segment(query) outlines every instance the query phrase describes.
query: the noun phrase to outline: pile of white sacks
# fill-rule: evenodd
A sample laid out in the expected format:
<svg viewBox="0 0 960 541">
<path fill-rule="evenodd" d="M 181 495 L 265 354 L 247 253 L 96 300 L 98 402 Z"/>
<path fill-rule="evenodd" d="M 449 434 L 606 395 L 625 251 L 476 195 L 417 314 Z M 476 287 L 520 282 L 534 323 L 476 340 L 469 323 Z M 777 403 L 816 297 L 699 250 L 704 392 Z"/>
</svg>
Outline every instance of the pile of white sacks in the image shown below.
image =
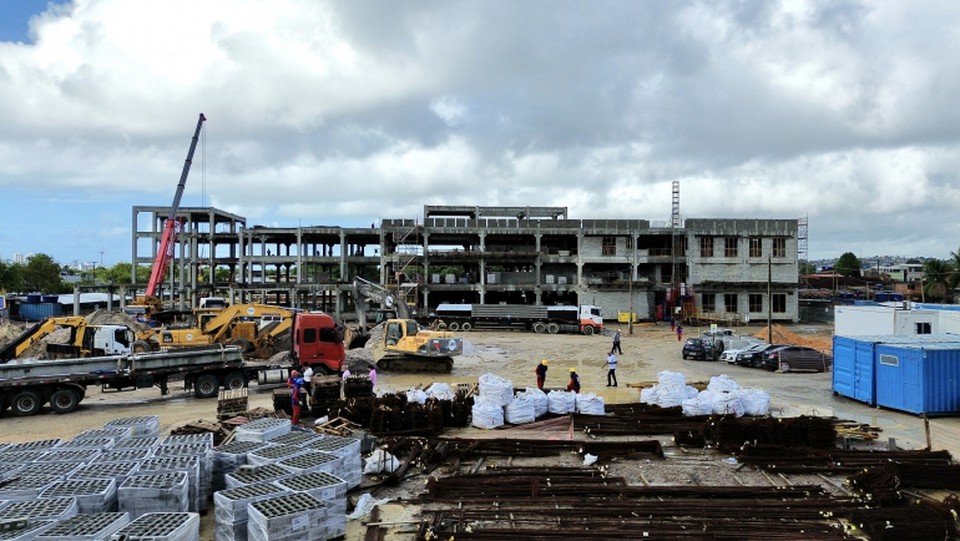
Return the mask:
<svg viewBox="0 0 960 541">
<path fill-rule="evenodd" d="M 479 377 L 478 395 L 475 399 L 472 411 L 472 425 L 479 428 L 491 429 L 508 424 L 521 424 L 530 423 L 549 412 L 562 415 L 576 412 L 587 415 L 605 415 L 603 399 L 592 393 L 578 394 L 573 392 L 553 390 L 548 394 L 537 388 L 527 388 L 521 392 L 515 392 L 512 382 L 490 373 Z"/>
<path fill-rule="evenodd" d="M 685 416 L 705 415 L 734 415 L 739 418 L 744 415 L 759 416 L 769 414 L 770 394 L 761 389 L 744 389 L 725 374 L 711 377 L 707 389 L 698 392 L 696 388 L 686 384 L 686 377 L 681 373 L 661 370 L 658 374 L 658 383 L 652 387 L 642 389 L 640 397 L 642 403 L 657 405 L 661 407 L 670 407 L 681 406 Z"/>
</svg>

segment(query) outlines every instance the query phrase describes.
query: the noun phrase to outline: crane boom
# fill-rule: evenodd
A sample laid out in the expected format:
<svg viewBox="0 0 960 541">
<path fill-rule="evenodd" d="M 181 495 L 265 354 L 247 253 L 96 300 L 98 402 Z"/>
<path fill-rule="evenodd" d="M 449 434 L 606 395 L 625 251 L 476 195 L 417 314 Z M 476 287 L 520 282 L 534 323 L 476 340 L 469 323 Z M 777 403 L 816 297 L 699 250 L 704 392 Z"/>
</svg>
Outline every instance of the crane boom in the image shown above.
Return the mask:
<svg viewBox="0 0 960 541">
<path fill-rule="evenodd" d="M 201 129 L 206 117 L 201 113 L 192 139 L 170 211 L 169 217 L 165 221 L 160 243 L 145 293 L 148 298 L 156 296 L 160 283 L 162 282 L 169 264 L 173 257 L 174 247 L 180 224 L 176 216 L 179 209 L 180 203 L 182 197 Z"/>
</svg>

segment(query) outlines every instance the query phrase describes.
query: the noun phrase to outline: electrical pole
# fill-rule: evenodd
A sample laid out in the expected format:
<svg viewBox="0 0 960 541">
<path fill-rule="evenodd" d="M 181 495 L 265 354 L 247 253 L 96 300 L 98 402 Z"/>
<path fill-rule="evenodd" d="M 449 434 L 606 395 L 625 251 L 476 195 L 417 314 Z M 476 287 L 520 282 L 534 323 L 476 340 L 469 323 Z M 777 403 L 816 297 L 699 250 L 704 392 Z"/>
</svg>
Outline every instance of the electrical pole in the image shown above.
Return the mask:
<svg viewBox="0 0 960 541">
<path fill-rule="evenodd" d="M 767 319 L 768 341 L 770 344 L 774 343 L 772 335 L 772 260 L 772 256 L 768 255 L 768 273 L 767 288 L 768 308 Z"/>
</svg>

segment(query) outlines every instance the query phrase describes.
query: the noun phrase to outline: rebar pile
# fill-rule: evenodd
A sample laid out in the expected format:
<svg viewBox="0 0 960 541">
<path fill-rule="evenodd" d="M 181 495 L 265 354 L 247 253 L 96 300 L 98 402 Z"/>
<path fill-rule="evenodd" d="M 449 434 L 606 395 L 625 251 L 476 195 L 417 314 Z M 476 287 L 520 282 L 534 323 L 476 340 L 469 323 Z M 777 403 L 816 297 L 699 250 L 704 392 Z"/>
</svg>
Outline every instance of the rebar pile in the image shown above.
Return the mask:
<svg viewBox="0 0 960 541">
<path fill-rule="evenodd" d="M 921 473 L 932 467 L 947 468 L 951 463 L 952 457 L 948 451 L 903 450 L 897 451 L 877 451 L 834 449 L 829 450 L 815 449 L 801 449 L 767 445 L 745 446 L 735 453 L 740 462 L 768 470 L 784 473 L 837 473 L 850 474 L 868 468 L 888 463 L 916 466 Z M 960 486 L 960 480 L 957 473 L 951 473 L 954 484 L 949 486 Z"/>
<path fill-rule="evenodd" d="M 873 541 L 895 540 L 900 541 L 922 541 L 956 539 L 958 534 L 953 514 L 949 507 L 928 501 L 923 501 L 907 507 L 857 509 L 853 513 L 850 521 Z"/>
<path fill-rule="evenodd" d="M 780 445 L 785 447 L 823 449 L 835 449 L 837 435 L 834 420 L 828 418 L 801 416 L 790 418 L 737 418 L 731 417 L 713 418 L 707 424 L 706 436 L 708 440 L 714 441 L 719 449 L 732 451 L 747 445 Z"/>
<path fill-rule="evenodd" d="M 436 441 L 447 443 L 447 453 L 462 456 L 491 456 L 536 457 L 551 456 L 563 453 L 588 453 L 603 458 L 615 457 L 636 458 L 663 458 L 664 454 L 660 442 L 655 440 L 633 441 L 565 441 L 541 439 L 513 439 L 507 438 L 489 439 L 443 438 Z"/>
</svg>

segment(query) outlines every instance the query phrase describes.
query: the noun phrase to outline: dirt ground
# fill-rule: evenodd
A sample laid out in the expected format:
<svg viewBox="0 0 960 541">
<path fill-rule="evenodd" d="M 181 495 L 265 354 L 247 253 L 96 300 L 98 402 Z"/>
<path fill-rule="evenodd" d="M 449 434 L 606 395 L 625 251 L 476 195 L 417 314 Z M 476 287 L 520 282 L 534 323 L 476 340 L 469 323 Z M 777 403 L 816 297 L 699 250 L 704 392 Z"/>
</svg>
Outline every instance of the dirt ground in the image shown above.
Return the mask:
<svg viewBox="0 0 960 541">
<path fill-rule="evenodd" d="M 484 373 L 492 373 L 512 381 L 516 390 L 535 385 L 534 367 L 543 359 L 550 360 L 546 388 L 561 388 L 566 385 L 570 367 L 578 369 L 584 392 L 600 394 L 608 404 L 639 401 L 639 389 L 627 385 L 655 381 L 661 369 L 683 372 L 689 382 L 708 381 L 711 376 L 727 374 L 743 387 L 766 389 L 771 395 L 771 410 L 775 415 L 792 416 L 806 414 L 833 416 L 882 427 L 884 440 L 894 436 L 900 448 L 919 448 L 925 445 L 922 421 L 918 417 L 872 408 L 832 395 L 830 372 L 820 374 L 798 373 L 781 374 L 720 363 L 681 360 L 680 343 L 667 325 L 639 324 L 630 333 L 626 325 L 609 327 L 605 335 L 589 336 L 567 335 L 539 335 L 517 331 L 466 333 L 464 354 L 456 358 L 453 373 L 441 375 L 427 374 L 379 373 L 377 389 L 400 391 L 437 382 L 474 384 Z M 60 416 L 45 410 L 35 417 L 18 418 L 6 413 L 0 416 L 0 443 L 56 438 L 68 439 L 85 430 L 102 427 L 108 420 L 117 417 L 159 415 L 162 434 L 191 421 L 216 419 L 216 400 L 198 400 L 173 384 L 170 396 L 160 397 L 158 388 L 124 392 L 103 392 L 91 387 L 78 412 Z M 651 482 L 699 482 L 728 475 L 733 469 L 714 459 L 705 459 L 685 453 L 675 461 L 621 465 L 628 480 L 643 476 Z M 623 334 L 617 388 L 606 387 L 606 355 L 612 344 L 610 333 L 619 327 Z M 249 408 L 272 408 L 270 386 L 260 387 L 254 384 L 250 389 Z M 409 505 L 385 505 L 384 520 L 402 521 L 413 519 Z M 792 332 L 811 338 L 829 338 L 832 328 L 820 326 L 790 326 Z M 362 526 L 354 520 L 349 527 L 347 539 L 362 538 Z M 207 513 L 202 539 L 210 539 L 212 513 Z M 401 528 L 388 537 L 392 539 L 411 539 L 410 532 Z M 753 481 L 745 471 L 738 474 L 737 483 L 765 482 L 759 478 Z M 762 329 L 758 327 L 736 328 L 737 334 L 752 335 Z M 959 422 L 952 418 L 936 422 L 955 431 Z M 685 337 L 698 335 L 704 329 L 686 328 Z M 497 432 L 472 430 L 494 436 Z M 663 440 L 665 446 L 672 445 L 668 438 Z"/>
</svg>

